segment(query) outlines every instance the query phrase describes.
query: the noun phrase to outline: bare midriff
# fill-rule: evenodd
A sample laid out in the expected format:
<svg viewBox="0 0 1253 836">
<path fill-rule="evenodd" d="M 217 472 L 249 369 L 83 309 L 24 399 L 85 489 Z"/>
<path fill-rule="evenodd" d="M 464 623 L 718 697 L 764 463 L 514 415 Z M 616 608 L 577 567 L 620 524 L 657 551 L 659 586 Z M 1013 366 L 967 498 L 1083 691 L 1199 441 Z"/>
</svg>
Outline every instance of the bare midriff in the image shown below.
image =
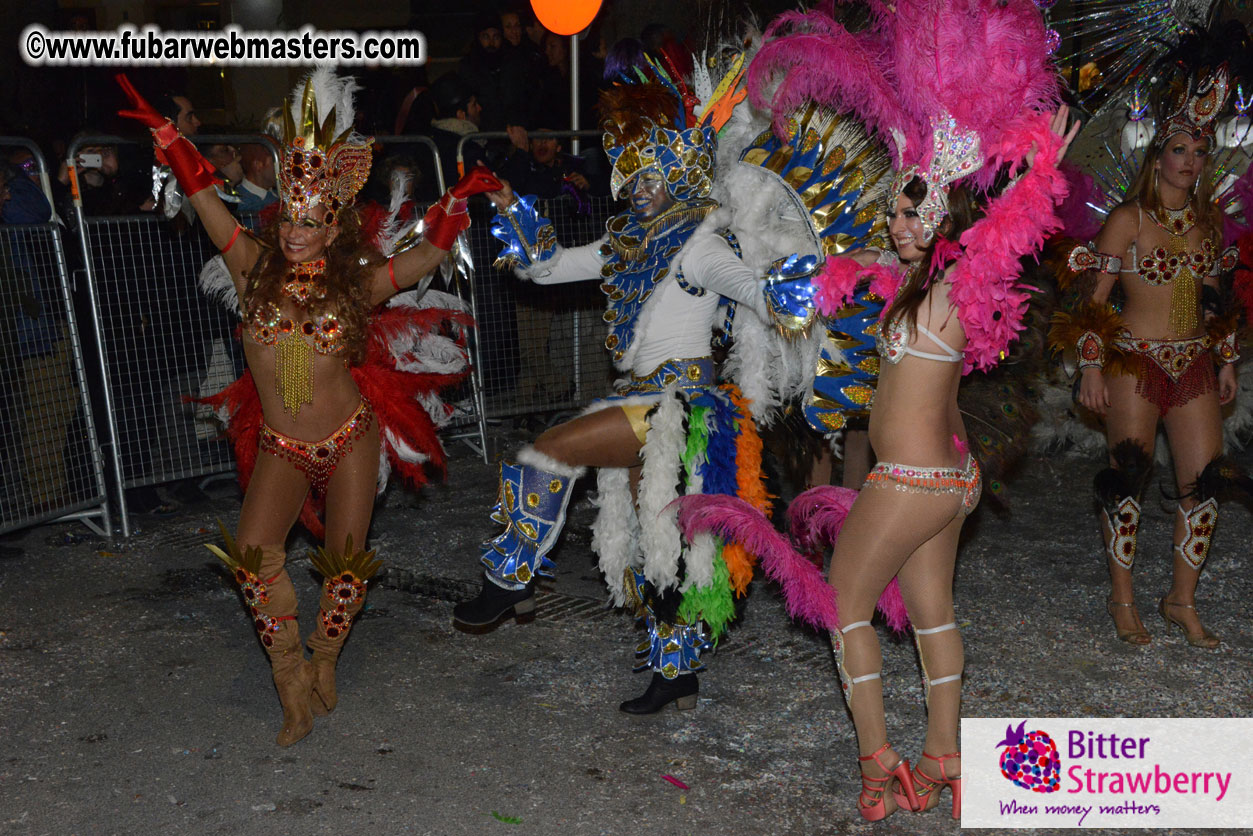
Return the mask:
<svg viewBox="0 0 1253 836">
<path fill-rule="evenodd" d="M 962 364 L 942 362 L 906 355 L 897 365 L 882 363 L 869 423 L 869 439 L 877 460 L 942 467 L 960 467 L 964 460 L 953 443 L 954 434 L 965 441 L 966 434 L 956 403 L 957 391 L 961 377 Z"/>
<path fill-rule="evenodd" d="M 265 423 L 278 432 L 301 440 L 316 441 L 327 437 L 342 425 L 362 401 L 360 392 L 347 366 L 343 347 L 338 353 L 322 353 L 326 341 L 319 342 L 309 336 L 300 336 L 312 350 L 312 402 L 303 404 L 295 416 L 286 409 L 276 383 L 277 353 L 275 345 L 258 342 L 250 331 L 250 322 L 245 322 L 243 337 L 245 356 L 259 395 Z M 288 303 L 281 306 L 281 315 L 298 323 L 312 319 L 309 311 Z"/>
</svg>

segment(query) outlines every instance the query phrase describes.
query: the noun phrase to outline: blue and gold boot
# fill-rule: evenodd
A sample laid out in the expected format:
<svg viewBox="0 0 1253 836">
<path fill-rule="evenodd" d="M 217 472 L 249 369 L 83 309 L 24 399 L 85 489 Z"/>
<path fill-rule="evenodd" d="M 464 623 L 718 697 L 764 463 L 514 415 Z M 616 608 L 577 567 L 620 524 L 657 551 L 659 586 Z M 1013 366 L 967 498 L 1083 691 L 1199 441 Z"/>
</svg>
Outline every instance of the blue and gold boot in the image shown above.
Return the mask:
<svg viewBox="0 0 1253 836">
<path fill-rule="evenodd" d="M 534 608 L 534 578 L 539 575 L 550 576 L 554 565 L 546 556 L 562 530 L 572 483 L 585 472 L 585 468 L 566 465 L 529 447 L 519 451 L 517 463 L 502 462 L 497 505 L 493 508 L 492 519 L 506 526 L 505 531 L 484 545 L 481 560 L 486 568 L 483 586 L 477 597 L 453 608 L 456 625 L 472 632 L 488 632 L 510 611 L 520 624 L 532 620 Z"/>
<path fill-rule="evenodd" d="M 620 711 L 632 714 L 653 714 L 673 702 L 678 710 L 692 709 L 697 705 L 698 683 L 695 673 L 705 668 L 699 657 L 701 651 L 709 647 L 700 624 L 689 624 L 677 619 L 674 623 L 660 620 L 649 603 L 643 574 L 632 570 L 628 574 L 628 589 L 646 623 L 648 638 L 637 647 L 636 655 L 642 659 L 636 667 L 636 672 L 648 669 L 653 670 L 653 676 L 645 693 L 639 697 L 620 703 Z"/>
</svg>

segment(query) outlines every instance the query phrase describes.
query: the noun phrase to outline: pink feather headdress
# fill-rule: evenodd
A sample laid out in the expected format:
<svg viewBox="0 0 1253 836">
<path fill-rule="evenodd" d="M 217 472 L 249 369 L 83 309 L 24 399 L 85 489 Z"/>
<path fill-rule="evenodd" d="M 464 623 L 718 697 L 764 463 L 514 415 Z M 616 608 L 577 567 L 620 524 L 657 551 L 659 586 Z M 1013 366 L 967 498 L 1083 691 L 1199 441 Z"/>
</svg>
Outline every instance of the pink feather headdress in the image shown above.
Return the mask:
<svg viewBox="0 0 1253 836">
<path fill-rule="evenodd" d="M 1020 257 L 1038 252 L 1045 238 L 1059 227 L 1055 206 L 1067 195 L 1067 182 L 1055 165 L 1060 139 L 1052 134 L 1048 117 L 1059 101 L 1058 81 L 1050 59 L 1050 44 L 1040 9 L 1030 0 L 877 0 L 870 0 L 873 21 L 866 29 L 852 34 L 824 10 L 784 14 L 767 29 L 764 43 L 748 72 L 748 91 L 755 106 L 770 107 L 777 124 L 801 103 L 810 100 L 839 112 L 851 111 L 878 137 L 896 148 L 898 175 L 892 201 L 915 175 L 926 181 L 928 195 L 920 208 L 928 240 L 945 220 L 949 188 L 959 182 L 985 194 L 1002 174 L 1021 175 L 1014 185 L 990 202 L 983 217 L 960 236 L 961 253 L 948 273 L 951 295 L 968 338 L 963 371 L 994 366 L 1021 329 L 1028 295 L 1017 286 Z M 820 310 L 824 299 L 842 297 L 842 285 L 819 298 Z M 1033 149 L 1037 152 L 1033 166 L 1022 173 Z"/>
</svg>

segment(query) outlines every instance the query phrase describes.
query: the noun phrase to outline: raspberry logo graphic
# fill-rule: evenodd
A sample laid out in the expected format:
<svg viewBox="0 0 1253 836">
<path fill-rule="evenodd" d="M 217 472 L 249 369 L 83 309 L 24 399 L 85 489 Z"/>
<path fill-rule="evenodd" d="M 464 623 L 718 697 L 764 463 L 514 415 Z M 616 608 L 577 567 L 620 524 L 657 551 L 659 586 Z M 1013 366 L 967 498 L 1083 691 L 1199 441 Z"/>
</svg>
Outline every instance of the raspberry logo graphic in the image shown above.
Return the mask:
<svg viewBox="0 0 1253 836">
<path fill-rule="evenodd" d="M 1060 772 L 1060 760 L 1056 744 L 1050 736 L 1042 730 L 1025 731 L 1025 721 L 1015 729 L 1011 725 L 1007 727 L 1005 739 L 996 745 L 1005 747 L 1000 754 L 1000 767 L 1004 777 L 1019 786 L 1034 792 L 1051 793 L 1059 790 Z"/>
</svg>

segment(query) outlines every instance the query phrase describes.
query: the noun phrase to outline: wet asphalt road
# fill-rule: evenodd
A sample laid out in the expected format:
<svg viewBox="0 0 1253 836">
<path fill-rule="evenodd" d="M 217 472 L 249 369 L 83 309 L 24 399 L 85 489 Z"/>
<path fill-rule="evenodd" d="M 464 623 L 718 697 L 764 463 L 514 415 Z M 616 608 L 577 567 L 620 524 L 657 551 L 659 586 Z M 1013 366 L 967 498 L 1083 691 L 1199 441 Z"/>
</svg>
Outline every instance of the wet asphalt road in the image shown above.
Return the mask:
<svg viewBox="0 0 1253 836">
<path fill-rule="evenodd" d="M 755 581 L 737 626 L 708 657 L 697 710 L 637 718 L 617 712 L 617 702 L 643 691 L 648 675 L 630 673 L 637 635 L 629 614 L 609 609 L 590 547 L 591 504 L 578 496 L 556 557 L 560 572 L 542 593 L 537 621 L 473 637 L 451 629 L 451 606 L 477 587 L 476 544 L 493 529 L 485 514 L 495 493 L 494 469 L 458 446 L 448 482 L 415 495 L 392 489 L 378 508 L 371 541 L 386 563 L 340 661 L 340 707 L 293 748 L 272 744 L 281 716 L 264 657 L 230 579 L 201 544 L 238 513 L 238 494 L 229 482 L 217 482 L 174 518 L 142 520 L 131 542 L 106 543 L 75 524 L 47 526 L 4 538 L 0 571 L 0 832 L 7 834 L 505 834 L 602 834 L 651 836 L 958 832 L 946 813 L 898 814 L 878 826 L 862 822 L 854 807 L 858 784 L 853 729 L 844 709 L 826 639 L 788 623 L 775 589 Z M 1104 610 L 1104 570 L 1089 488 L 1097 462 L 1058 458 L 1031 460 L 1015 484 L 1013 516 L 1001 519 L 984 508 L 971 520 L 959 558 L 956 600 L 967 651 L 964 716 L 1247 716 L 1253 704 L 1250 550 L 1253 518 L 1237 506 L 1225 511 L 1198 599 L 1206 624 L 1226 641 L 1216 653 L 1194 650 L 1164 628 L 1152 605 L 1168 584 L 1170 518 L 1154 493 L 1147 500 L 1136 592 L 1154 643 L 1143 650 L 1118 642 Z M 918 752 L 925 720 L 913 642 L 889 639 L 882 628 L 890 736 L 906 755 Z M 317 581 L 297 537 L 290 563 L 308 630 L 317 605 Z M 498 450 L 522 437 L 501 433 Z"/>
</svg>

